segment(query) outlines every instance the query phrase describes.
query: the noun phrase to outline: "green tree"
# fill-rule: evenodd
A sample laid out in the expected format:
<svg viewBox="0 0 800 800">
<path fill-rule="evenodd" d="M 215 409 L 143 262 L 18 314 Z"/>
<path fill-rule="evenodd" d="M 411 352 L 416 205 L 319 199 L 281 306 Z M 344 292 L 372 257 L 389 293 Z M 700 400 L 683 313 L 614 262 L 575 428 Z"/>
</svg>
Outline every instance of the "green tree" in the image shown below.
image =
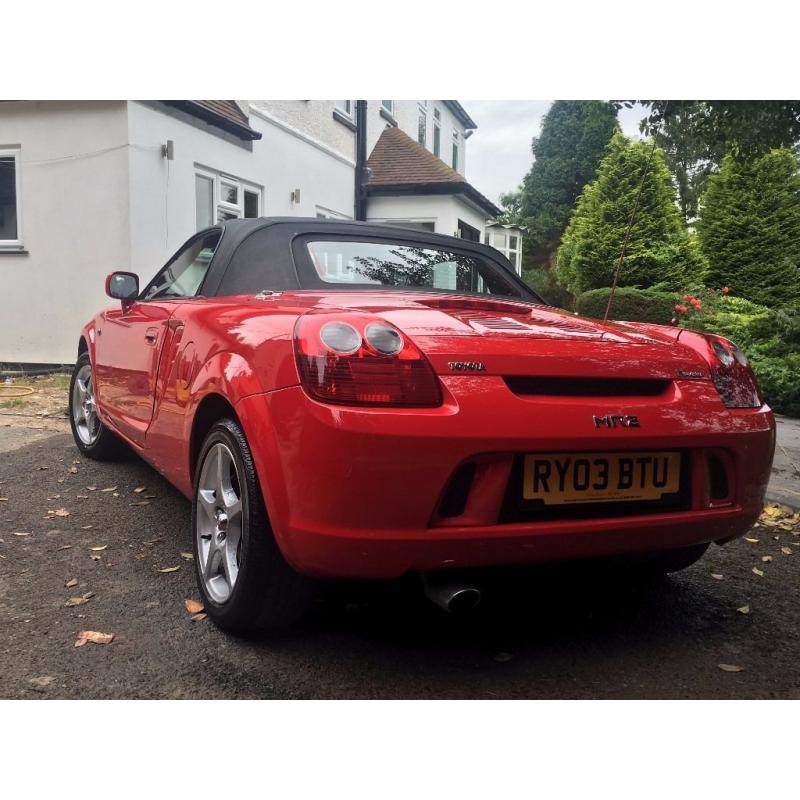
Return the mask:
<svg viewBox="0 0 800 800">
<path fill-rule="evenodd" d="M 540 136 L 532 140 L 532 151 L 535 160 L 521 187 L 517 208 L 519 221 L 529 229 L 524 241 L 523 265 L 526 270 L 549 268 L 563 233 L 568 223 L 570 213 L 585 184 L 594 179 L 599 162 L 616 127 L 616 107 L 610 103 L 595 101 L 555 101 L 543 119 Z"/>
<path fill-rule="evenodd" d="M 643 131 L 650 134 L 671 120 L 690 113 L 692 117 L 691 134 L 701 140 L 710 152 L 730 152 L 742 160 L 750 160 L 777 148 L 790 148 L 800 142 L 800 100 L 750 100 L 746 101 L 714 100 L 685 101 L 671 100 L 625 101 L 628 107 L 637 101 L 649 109 L 649 115 L 643 122 Z"/>
<path fill-rule="evenodd" d="M 558 280 L 574 297 L 588 290 L 611 286 L 640 185 L 641 192 L 623 264 L 617 285 L 679 289 L 689 280 L 697 281 L 702 278 L 703 266 L 696 244 L 687 234 L 677 206 L 671 176 L 662 151 L 648 142 L 629 140 L 617 131 L 609 143 L 595 180 L 584 188 L 558 251 L 556 272 Z"/>
<path fill-rule="evenodd" d="M 729 285 L 733 293 L 754 302 L 773 307 L 800 302 L 800 178 L 797 158 L 788 149 L 776 149 L 758 158 L 745 161 L 729 155 L 724 158 L 720 172 L 709 179 L 708 188 L 702 199 L 697 228 L 701 248 L 709 263 L 708 281 L 710 285 Z"/>
</svg>

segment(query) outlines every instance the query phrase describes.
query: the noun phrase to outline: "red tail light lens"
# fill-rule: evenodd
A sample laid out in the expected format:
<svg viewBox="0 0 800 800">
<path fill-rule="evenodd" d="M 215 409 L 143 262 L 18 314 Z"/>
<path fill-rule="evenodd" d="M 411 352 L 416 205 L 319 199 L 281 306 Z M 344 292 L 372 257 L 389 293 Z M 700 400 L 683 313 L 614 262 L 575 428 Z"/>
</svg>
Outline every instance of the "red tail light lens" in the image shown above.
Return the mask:
<svg viewBox="0 0 800 800">
<path fill-rule="evenodd" d="M 758 382 L 743 352 L 735 345 L 722 337 L 707 336 L 713 353 L 711 371 L 713 381 L 724 404 L 729 408 L 759 408 L 763 403 Z"/>
<path fill-rule="evenodd" d="M 295 353 L 301 384 L 308 395 L 323 402 L 346 405 L 379 406 L 430 407 L 441 405 L 442 400 L 439 380 L 425 357 L 405 334 L 385 321 L 366 314 L 334 312 L 311 312 L 298 318 L 294 334 Z"/>
</svg>

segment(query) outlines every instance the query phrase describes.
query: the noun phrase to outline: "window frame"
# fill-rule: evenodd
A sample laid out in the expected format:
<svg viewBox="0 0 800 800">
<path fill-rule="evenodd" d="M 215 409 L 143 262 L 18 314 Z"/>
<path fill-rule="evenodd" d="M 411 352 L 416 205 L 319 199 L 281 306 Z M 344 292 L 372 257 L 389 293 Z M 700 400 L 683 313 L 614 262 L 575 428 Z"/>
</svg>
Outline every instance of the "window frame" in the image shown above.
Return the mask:
<svg viewBox="0 0 800 800">
<path fill-rule="evenodd" d="M 418 101 L 417 130 L 417 142 L 427 149 L 428 116 L 428 112 L 427 101 Z M 422 137 L 420 140 L 420 133 Z"/>
<path fill-rule="evenodd" d="M 334 100 L 334 104 L 335 110 L 352 121 L 354 119 L 353 110 L 353 100 Z M 344 106 L 340 105 L 340 103 L 347 104 Z"/>
<path fill-rule="evenodd" d="M 220 211 L 233 214 L 233 219 L 245 219 L 245 211 L 244 196 L 246 191 L 257 196 L 257 218 L 261 216 L 263 209 L 263 187 L 249 182 L 232 175 L 195 164 L 194 171 L 195 177 L 200 176 L 212 181 L 212 202 L 213 216 L 210 228 L 222 224 L 229 220 L 221 220 L 219 216 Z M 222 182 L 236 186 L 238 202 L 235 204 L 222 200 L 221 187 Z M 195 206 L 195 216 L 198 210 Z"/>
<path fill-rule="evenodd" d="M 140 292 L 135 301 L 143 303 L 152 302 L 183 301 L 204 297 L 202 291 L 212 269 L 214 260 L 224 237 L 224 229 L 223 224 L 217 224 L 197 232 L 184 243 L 163 266 Z M 161 276 L 191 247 L 199 240 L 213 234 L 217 232 L 218 237 L 214 251 L 203 279 L 194 295 L 182 297 L 156 297 L 148 298 L 146 295 L 150 288 L 155 285 Z"/>
<path fill-rule="evenodd" d="M 394 116 L 394 100 L 381 100 L 381 108 L 387 113 L 392 116 Z M 387 107 L 387 103 L 389 104 Z"/>
<path fill-rule="evenodd" d="M 432 151 L 435 156 L 441 158 L 441 130 L 442 126 L 441 121 L 441 110 L 436 106 L 434 106 L 433 115 L 433 128 Z"/>
<path fill-rule="evenodd" d="M 15 203 L 17 235 L 15 239 L 0 239 L 0 250 L 5 251 L 15 251 L 23 249 L 23 216 L 21 192 L 21 147 L 8 147 L 4 148 L 0 148 L 0 157 L 6 158 L 11 157 L 14 161 L 15 183 Z"/>
</svg>

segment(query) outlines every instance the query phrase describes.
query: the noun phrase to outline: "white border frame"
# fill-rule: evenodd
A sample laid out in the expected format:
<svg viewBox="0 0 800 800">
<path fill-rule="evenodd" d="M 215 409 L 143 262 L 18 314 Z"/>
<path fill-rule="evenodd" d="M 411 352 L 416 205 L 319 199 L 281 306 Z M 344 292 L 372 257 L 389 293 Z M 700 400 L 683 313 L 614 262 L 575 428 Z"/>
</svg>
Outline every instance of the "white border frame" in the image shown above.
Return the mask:
<svg viewBox="0 0 800 800">
<path fill-rule="evenodd" d="M 11 157 L 14 159 L 15 175 L 15 191 L 16 211 L 17 239 L 0 239 L 0 250 L 9 251 L 24 250 L 23 243 L 24 239 L 23 234 L 23 218 L 21 186 L 21 146 L 0 148 L 0 157 Z"/>
</svg>

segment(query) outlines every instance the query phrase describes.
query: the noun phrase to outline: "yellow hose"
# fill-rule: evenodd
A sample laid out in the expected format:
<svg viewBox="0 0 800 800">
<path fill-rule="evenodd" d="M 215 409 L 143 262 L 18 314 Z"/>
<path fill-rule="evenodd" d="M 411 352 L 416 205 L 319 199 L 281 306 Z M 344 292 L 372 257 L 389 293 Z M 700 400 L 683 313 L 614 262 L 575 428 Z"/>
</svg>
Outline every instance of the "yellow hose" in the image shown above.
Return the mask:
<svg viewBox="0 0 800 800">
<path fill-rule="evenodd" d="M 4 385 L 0 383 L 0 398 L 14 398 L 26 396 L 34 393 L 34 388 L 29 386 Z"/>
</svg>

